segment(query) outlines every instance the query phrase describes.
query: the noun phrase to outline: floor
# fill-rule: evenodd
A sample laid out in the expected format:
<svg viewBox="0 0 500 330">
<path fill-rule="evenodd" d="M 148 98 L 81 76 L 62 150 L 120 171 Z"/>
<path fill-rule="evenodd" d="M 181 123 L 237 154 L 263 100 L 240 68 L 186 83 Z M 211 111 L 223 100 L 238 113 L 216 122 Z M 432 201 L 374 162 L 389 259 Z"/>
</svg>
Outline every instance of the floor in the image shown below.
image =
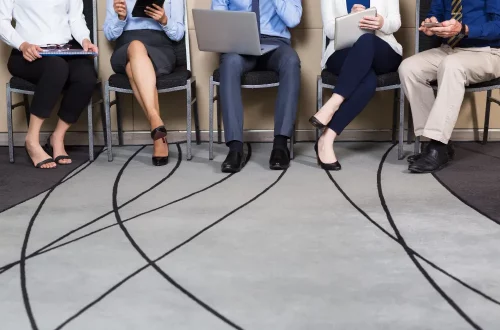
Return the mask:
<svg viewBox="0 0 500 330">
<path fill-rule="evenodd" d="M 82 155 L 73 168 L 59 169 L 50 174 L 1 161 L 0 168 L 0 325 L 1 330 L 44 329 L 90 329 L 94 330 L 157 329 L 287 329 L 500 329 L 500 143 L 483 146 L 473 143 L 458 144 L 456 158 L 452 165 L 435 175 L 408 175 L 406 160 L 397 160 L 397 150 L 387 143 L 337 143 L 336 150 L 343 167 L 341 172 L 327 173 L 317 168 L 311 143 L 300 143 L 295 146 L 298 155 L 289 170 L 281 172 L 267 170 L 270 144 L 250 144 L 251 158 L 243 172 L 235 175 L 224 175 L 218 170 L 226 152 L 223 146 L 216 146 L 216 159 L 210 163 L 206 145 L 195 146 L 193 161 L 184 161 L 185 144 L 171 145 L 170 165 L 157 169 L 150 165 L 151 146 L 133 146 L 114 148 L 115 160 L 110 164 L 104 151 L 92 165 L 85 161 L 84 149 L 73 151 Z M 39 179 L 25 190 L 29 175 Z M 22 150 L 17 150 L 18 161 L 22 163 Z"/>
</svg>

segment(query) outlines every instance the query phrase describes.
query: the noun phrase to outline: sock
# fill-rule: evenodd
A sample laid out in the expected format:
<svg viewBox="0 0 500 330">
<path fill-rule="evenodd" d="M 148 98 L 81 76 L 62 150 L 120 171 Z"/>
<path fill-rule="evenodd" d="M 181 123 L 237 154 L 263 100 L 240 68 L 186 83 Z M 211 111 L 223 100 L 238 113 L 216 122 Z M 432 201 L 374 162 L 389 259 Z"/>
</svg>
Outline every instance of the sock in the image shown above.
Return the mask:
<svg viewBox="0 0 500 330">
<path fill-rule="evenodd" d="M 243 142 L 235 140 L 228 142 L 227 145 L 229 147 L 230 151 L 238 152 L 242 153 L 243 151 Z"/>
<path fill-rule="evenodd" d="M 288 137 L 281 135 L 276 135 L 274 139 L 273 145 L 273 149 L 287 149 L 287 143 Z"/>
</svg>

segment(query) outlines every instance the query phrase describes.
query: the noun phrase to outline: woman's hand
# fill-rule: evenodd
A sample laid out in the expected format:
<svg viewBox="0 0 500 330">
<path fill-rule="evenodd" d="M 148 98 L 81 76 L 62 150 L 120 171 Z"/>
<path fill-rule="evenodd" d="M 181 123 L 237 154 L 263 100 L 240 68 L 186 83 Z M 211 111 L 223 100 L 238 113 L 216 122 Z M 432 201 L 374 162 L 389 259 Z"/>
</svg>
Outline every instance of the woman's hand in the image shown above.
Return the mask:
<svg viewBox="0 0 500 330">
<path fill-rule="evenodd" d="M 27 42 L 24 42 L 19 48 L 20 50 L 23 54 L 23 56 L 27 61 L 32 62 L 42 57 L 39 53 L 43 50 L 37 45 L 34 45 Z"/>
<path fill-rule="evenodd" d="M 363 11 L 367 8 L 364 6 L 359 4 L 355 4 L 355 6 L 354 4 L 351 10 L 351 13 L 355 13 L 358 12 Z"/>
<path fill-rule="evenodd" d="M 384 24 L 384 19 L 382 16 L 378 15 L 376 16 L 366 16 L 361 20 L 360 21 L 359 26 L 361 29 L 370 30 L 380 30 Z"/>
<path fill-rule="evenodd" d="M 113 7 L 118 16 L 121 21 L 125 20 L 127 16 L 127 9 L 126 0 L 114 0 Z"/>
<path fill-rule="evenodd" d="M 159 23 L 164 26 L 167 24 L 168 20 L 167 16 L 166 16 L 164 8 L 157 5 L 158 4 L 153 4 L 153 7 L 147 6 L 145 12 L 146 14 L 155 20 Z"/>
<path fill-rule="evenodd" d="M 86 39 L 84 39 L 82 45 L 84 51 L 90 51 L 95 53 L 98 54 L 98 47 L 96 45 L 92 44 L 90 40 Z"/>
</svg>

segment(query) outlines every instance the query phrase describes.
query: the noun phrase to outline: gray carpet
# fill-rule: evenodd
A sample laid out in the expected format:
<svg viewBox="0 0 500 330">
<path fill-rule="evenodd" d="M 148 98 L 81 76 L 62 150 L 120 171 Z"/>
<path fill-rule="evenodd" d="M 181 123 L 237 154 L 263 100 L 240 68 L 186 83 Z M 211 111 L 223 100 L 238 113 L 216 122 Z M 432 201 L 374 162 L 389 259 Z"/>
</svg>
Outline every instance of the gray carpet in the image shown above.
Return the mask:
<svg viewBox="0 0 500 330">
<path fill-rule="evenodd" d="M 500 226 L 459 199 L 431 175 L 408 175 L 406 160 L 397 161 L 397 150 L 384 143 L 339 143 L 336 150 L 344 169 L 330 176 L 316 166 L 311 144 L 298 143 L 297 158 L 287 172 L 275 172 L 267 169 L 270 144 L 252 144 L 252 158 L 241 174 L 225 175 L 218 170 L 226 148 L 216 147 L 216 160 L 208 162 L 206 145 L 196 146 L 192 162 L 184 161 L 181 153 L 185 145 L 171 146 L 171 163 L 165 168 L 150 167 L 151 147 L 124 147 L 114 149 L 115 161 L 109 164 L 104 154 L 87 168 L 46 192 L 0 214 L 0 326 L 2 330 L 23 329 L 301 329 L 500 329 Z"/>
</svg>

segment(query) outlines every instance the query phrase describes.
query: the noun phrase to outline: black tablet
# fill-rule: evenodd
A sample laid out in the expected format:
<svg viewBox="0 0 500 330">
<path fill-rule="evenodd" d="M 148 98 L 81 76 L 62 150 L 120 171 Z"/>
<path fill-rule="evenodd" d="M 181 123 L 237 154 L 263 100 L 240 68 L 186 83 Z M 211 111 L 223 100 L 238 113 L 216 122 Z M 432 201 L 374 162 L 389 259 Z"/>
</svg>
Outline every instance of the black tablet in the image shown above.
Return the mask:
<svg viewBox="0 0 500 330">
<path fill-rule="evenodd" d="M 151 5 L 156 4 L 161 7 L 163 7 L 165 0 L 137 0 L 137 1 L 133 9 L 132 14 L 133 17 L 140 17 L 151 18 L 145 13 L 146 7 L 154 7 Z"/>
</svg>

